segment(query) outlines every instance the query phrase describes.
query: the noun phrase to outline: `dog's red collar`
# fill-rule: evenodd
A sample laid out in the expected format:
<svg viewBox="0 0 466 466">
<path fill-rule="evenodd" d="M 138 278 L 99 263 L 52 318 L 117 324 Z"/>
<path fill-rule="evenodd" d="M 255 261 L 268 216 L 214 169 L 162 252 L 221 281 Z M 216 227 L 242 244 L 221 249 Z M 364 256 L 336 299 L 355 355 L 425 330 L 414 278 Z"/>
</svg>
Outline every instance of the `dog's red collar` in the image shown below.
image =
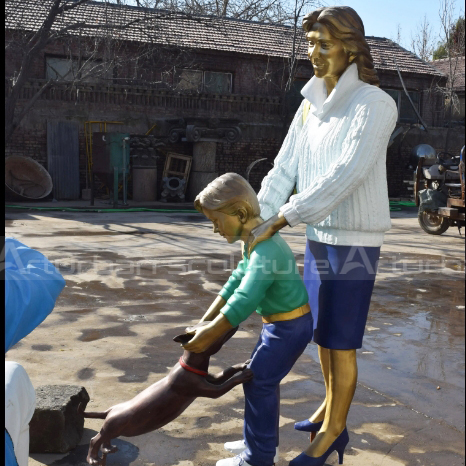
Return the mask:
<svg viewBox="0 0 466 466">
<path fill-rule="evenodd" d="M 184 362 L 182 356 L 181 356 L 179 360 L 180 365 L 186 370 L 202 376 L 205 377 L 208 375 L 208 372 L 199 370 L 194 368 L 190 366 Z"/>
</svg>

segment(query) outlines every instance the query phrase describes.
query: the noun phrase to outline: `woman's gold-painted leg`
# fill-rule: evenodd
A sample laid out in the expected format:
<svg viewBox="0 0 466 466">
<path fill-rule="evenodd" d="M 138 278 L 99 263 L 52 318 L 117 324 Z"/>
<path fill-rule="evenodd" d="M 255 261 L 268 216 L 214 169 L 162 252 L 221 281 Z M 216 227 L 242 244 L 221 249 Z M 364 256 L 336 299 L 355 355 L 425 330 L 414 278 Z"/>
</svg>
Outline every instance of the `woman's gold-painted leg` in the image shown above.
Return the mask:
<svg viewBox="0 0 466 466">
<path fill-rule="evenodd" d="M 322 403 L 314 413 L 309 419 L 310 422 L 317 423 L 323 421 L 325 417 L 327 399 L 329 388 L 329 349 L 318 346 L 318 352 L 323 376 L 326 390 L 326 397 Z M 310 432 L 310 441 L 312 442 L 317 434 L 317 432 Z"/>
<path fill-rule="evenodd" d="M 356 350 L 337 350 L 329 349 L 329 373 L 326 403 L 326 408 L 324 421 L 322 427 L 312 443 L 306 451 L 307 455 L 313 457 L 319 457 L 323 455 L 344 429 L 346 425 L 346 420 L 356 388 L 357 378 L 357 371 Z"/>
</svg>

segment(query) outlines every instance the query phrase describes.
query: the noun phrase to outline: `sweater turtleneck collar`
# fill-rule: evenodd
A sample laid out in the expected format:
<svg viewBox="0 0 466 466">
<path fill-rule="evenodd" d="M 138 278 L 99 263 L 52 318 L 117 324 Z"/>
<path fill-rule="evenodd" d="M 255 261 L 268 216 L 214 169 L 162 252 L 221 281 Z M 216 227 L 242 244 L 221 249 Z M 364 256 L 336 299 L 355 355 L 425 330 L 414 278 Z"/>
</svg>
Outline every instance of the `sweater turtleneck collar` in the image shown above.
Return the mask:
<svg viewBox="0 0 466 466">
<path fill-rule="evenodd" d="M 324 79 L 322 78 L 312 77 L 309 82 L 305 85 L 301 91 L 301 94 L 312 104 L 311 113 L 320 118 L 337 102 L 359 81 L 357 65 L 354 63 L 347 67 L 347 68 L 341 76 L 332 92 L 327 97 L 327 91 Z"/>
</svg>

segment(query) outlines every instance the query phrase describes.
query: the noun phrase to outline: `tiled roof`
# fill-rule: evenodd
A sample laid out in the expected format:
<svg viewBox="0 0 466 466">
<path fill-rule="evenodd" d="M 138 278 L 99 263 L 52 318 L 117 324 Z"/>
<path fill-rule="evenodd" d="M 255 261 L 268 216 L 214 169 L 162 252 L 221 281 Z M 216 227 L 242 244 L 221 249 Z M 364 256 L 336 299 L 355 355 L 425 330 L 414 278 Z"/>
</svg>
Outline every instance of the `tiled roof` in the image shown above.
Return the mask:
<svg viewBox="0 0 466 466">
<path fill-rule="evenodd" d="M 454 81 L 453 86 L 455 90 L 460 90 L 465 91 L 465 56 L 462 57 L 452 58 L 452 67 L 455 77 Z M 432 65 L 448 76 L 450 75 L 450 67 L 449 58 L 436 60 L 432 62 Z"/>
<path fill-rule="evenodd" d="M 122 25 L 135 20 L 141 20 L 127 29 L 115 30 L 113 35 L 122 40 L 176 45 L 192 49 L 202 49 L 270 56 L 275 57 L 289 57 L 292 49 L 293 31 L 291 27 L 250 21 L 231 19 L 222 19 L 204 16 L 188 17 L 184 15 L 144 8 L 112 5 L 96 2 L 89 2 L 65 13 L 57 22 L 57 28 L 79 21 L 92 25 L 102 24 L 106 17 L 109 24 Z M 375 65 L 378 70 L 397 70 L 393 59 L 395 56 L 401 72 L 442 76 L 436 68 L 388 39 L 370 36 L 366 38 L 371 50 Z M 44 19 L 51 0 L 6 0 L 6 28 L 37 30 Z M 300 29 L 298 33 L 298 59 L 307 59 L 304 32 Z M 105 35 L 108 31 L 88 29 L 81 33 L 90 35 Z"/>
</svg>

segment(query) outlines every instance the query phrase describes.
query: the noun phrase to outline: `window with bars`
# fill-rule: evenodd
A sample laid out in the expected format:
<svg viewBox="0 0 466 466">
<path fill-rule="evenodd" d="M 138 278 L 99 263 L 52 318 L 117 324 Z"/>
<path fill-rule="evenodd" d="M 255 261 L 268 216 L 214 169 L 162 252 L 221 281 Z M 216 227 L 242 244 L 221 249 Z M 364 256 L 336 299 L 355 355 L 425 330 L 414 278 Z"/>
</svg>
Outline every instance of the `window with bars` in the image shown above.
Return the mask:
<svg viewBox="0 0 466 466">
<path fill-rule="evenodd" d="M 105 64 L 100 60 L 83 60 L 80 67 L 78 58 L 68 58 L 62 57 L 46 56 L 46 79 L 51 79 L 61 81 L 73 81 L 78 79 L 85 82 L 97 82 L 109 79 L 113 79 L 113 69 L 105 69 Z"/>
<path fill-rule="evenodd" d="M 177 79 L 177 90 L 184 91 L 205 92 L 215 94 L 230 94 L 232 91 L 232 73 L 184 69 L 179 71 Z"/>
<path fill-rule="evenodd" d="M 410 103 L 408 98 L 403 90 L 387 89 L 382 89 L 387 93 L 394 99 L 397 106 L 398 112 L 398 122 L 403 123 L 419 123 L 418 118 L 415 111 Z M 410 97 L 418 112 L 420 112 L 420 92 L 416 91 L 407 91 Z"/>
</svg>

